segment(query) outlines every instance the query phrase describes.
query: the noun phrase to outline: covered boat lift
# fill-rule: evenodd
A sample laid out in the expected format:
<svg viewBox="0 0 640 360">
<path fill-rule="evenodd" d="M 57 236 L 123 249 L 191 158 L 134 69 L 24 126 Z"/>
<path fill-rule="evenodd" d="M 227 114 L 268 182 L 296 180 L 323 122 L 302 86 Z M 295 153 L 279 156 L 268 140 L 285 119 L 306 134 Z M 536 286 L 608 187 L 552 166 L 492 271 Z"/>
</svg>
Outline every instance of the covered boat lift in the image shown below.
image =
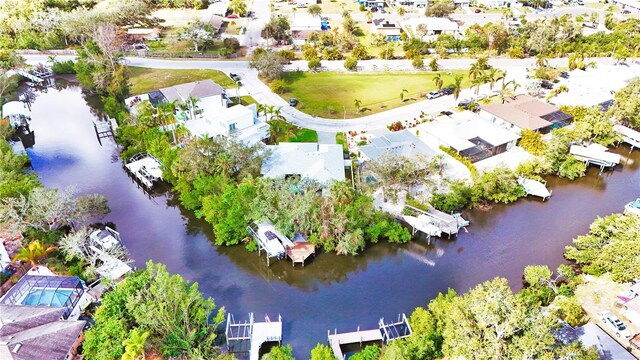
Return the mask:
<svg viewBox="0 0 640 360">
<path fill-rule="evenodd" d="M 265 314 L 265 322 L 255 322 L 253 313 L 249 313 L 249 320 L 242 322 L 236 322 L 233 314 L 229 313 L 227 317 L 226 329 L 225 331 L 227 347 L 230 353 L 249 353 L 250 360 L 259 360 L 259 353 L 261 345 L 267 342 L 277 342 L 279 345 L 282 340 L 282 318 L 278 314 L 278 321 L 273 321 Z"/>
<path fill-rule="evenodd" d="M 150 189 L 158 182 L 162 180 L 162 164 L 158 159 L 151 155 L 146 153 L 138 153 L 129 159 L 129 162 L 125 165 L 126 169 L 148 189 Z"/>
<path fill-rule="evenodd" d="M 276 229 L 274 225 L 269 221 L 264 222 L 247 226 L 246 230 L 256 242 L 258 245 L 258 255 L 264 250 L 267 258 L 267 266 L 270 266 L 270 258 L 282 259 L 287 255 L 292 261 L 294 267 L 296 263 L 300 263 L 304 266 L 306 259 L 315 253 L 315 246 L 307 241 L 301 234 L 296 234 L 293 241 Z"/>
<path fill-rule="evenodd" d="M 393 322 L 386 322 L 382 317 L 378 323 L 378 329 L 366 330 L 360 330 L 359 326 L 355 332 L 339 333 L 335 329 L 333 334 L 328 330 L 328 341 L 335 357 L 339 360 L 345 360 L 345 355 L 342 349 L 342 345 L 359 344 L 362 348 L 363 344 L 375 342 L 384 342 L 388 344 L 390 341 L 405 338 L 411 335 L 412 331 L 405 314 L 403 313 L 398 315 L 398 320 Z"/>
<path fill-rule="evenodd" d="M 470 224 L 469 220 L 465 220 L 460 213 L 448 214 L 431 207 L 425 211 L 409 205 L 405 205 L 404 213 L 408 215 L 403 216 L 404 220 L 413 227 L 413 235 L 417 231 L 422 231 L 431 236 L 441 236 L 441 233 L 447 233 L 449 236 L 458 234 L 460 228 L 464 228 Z"/>
<path fill-rule="evenodd" d="M 6 103 L 2 107 L 2 118 L 8 120 L 10 126 L 14 128 L 24 127 L 28 129 L 29 125 L 27 122 L 31 120 L 30 116 L 30 112 L 23 101 L 11 101 Z"/>
<path fill-rule="evenodd" d="M 623 142 L 624 142 L 631 146 L 631 151 L 635 148 L 640 148 L 640 132 L 637 131 L 625 126 L 617 124 L 618 125 L 614 125 L 614 130 L 615 130 L 622 134 L 623 138 Z"/>
<path fill-rule="evenodd" d="M 526 190 L 527 195 L 531 195 L 539 197 L 545 200 L 551 196 L 552 192 L 548 190 L 544 183 L 536 180 L 528 179 L 522 177 L 518 179 L 518 183 Z"/>
<path fill-rule="evenodd" d="M 586 163 L 587 166 L 591 164 L 599 166 L 602 170 L 606 167 L 614 167 L 621 163 L 621 157 L 620 155 L 608 152 L 607 147 L 594 143 L 587 146 L 571 145 L 570 152 L 575 158 Z"/>
</svg>

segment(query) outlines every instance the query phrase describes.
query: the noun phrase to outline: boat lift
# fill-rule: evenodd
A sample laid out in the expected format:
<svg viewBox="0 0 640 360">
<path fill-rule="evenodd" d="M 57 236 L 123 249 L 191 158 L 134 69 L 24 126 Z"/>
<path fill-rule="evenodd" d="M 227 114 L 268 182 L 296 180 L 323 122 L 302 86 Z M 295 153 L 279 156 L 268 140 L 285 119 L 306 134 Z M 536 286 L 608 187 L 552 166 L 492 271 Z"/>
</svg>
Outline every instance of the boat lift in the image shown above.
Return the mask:
<svg viewBox="0 0 640 360">
<path fill-rule="evenodd" d="M 359 344 L 361 348 L 364 344 L 374 342 L 383 342 L 387 344 L 392 341 L 405 338 L 411 335 L 412 330 L 405 314 L 403 313 L 398 316 L 398 321 L 388 323 L 382 318 L 379 320 L 378 329 L 366 330 L 361 330 L 359 326 L 355 332 L 341 333 L 337 333 L 337 329 L 334 329 L 334 333 L 328 332 L 328 341 L 335 357 L 339 360 L 344 360 L 345 356 L 341 345 Z"/>
<path fill-rule="evenodd" d="M 517 181 L 523 187 L 527 194 L 527 195 L 531 195 L 536 196 L 542 198 L 543 201 L 547 199 L 551 196 L 552 192 L 547 189 L 544 183 L 536 180 L 520 177 Z"/>
<path fill-rule="evenodd" d="M 129 161 L 125 166 L 126 169 L 149 190 L 158 182 L 162 180 L 162 164 L 158 159 L 151 155 L 146 153 L 138 153 L 129 159 Z"/>
<path fill-rule="evenodd" d="M 280 344 L 282 340 L 282 318 L 278 314 L 278 321 L 272 321 L 267 314 L 264 322 L 255 322 L 253 313 L 249 313 L 249 321 L 237 322 L 230 312 L 227 317 L 226 329 L 225 331 L 227 348 L 230 353 L 249 353 L 251 360 L 259 360 L 259 352 L 262 345 L 267 342 L 276 342 Z"/>
<path fill-rule="evenodd" d="M 571 145 L 570 150 L 570 154 L 574 156 L 577 159 L 584 162 L 588 166 L 592 164 L 599 166 L 602 172 L 605 167 L 612 168 L 621 163 L 621 157 L 620 155 L 608 152 L 607 147 L 594 143 L 587 146 Z"/>
<path fill-rule="evenodd" d="M 464 219 L 459 213 L 448 214 L 433 208 L 430 208 L 426 211 L 409 205 L 405 205 L 403 213 L 408 214 L 403 217 L 413 228 L 413 234 L 415 235 L 416 231 L 421 231 L 425 233 L 429 236 L 441 236 L 442 232 L 448 234 L 449 238 L 453 235 L 457 235 L 461 227 L 466 231 L 466 227 L 471 223 L 469 221 Z"/>
<path fill-rule="evenodd" d="M 258 254 L 260 255 L 261 251 L 265 251 L 267 263 L 269 267 L 271 258 L 282 259 L 288 256 L 292 260 L 294 267 L 296 262 L 304 264 L 305 260 L 310 256 L 315 253 L 315 246 L 307 241 L 300 235 L 295 236 L 296 242 L 292 241 L 286 236 L 276 229 L 274 225 L 268 221 L 251 224 L 245 228 L 258 245 Z"/>
<path fill-rule="evenodd" d="M 623 142 L 631 146 L 631 152 L 636 148 L 640 149 L 640 132 L 634 130 L 625 126 L 617 124 L 618 125 L 614 125 L 614 130 L 615 130 L 622 134 L 623 138 Z"/>
</svg>

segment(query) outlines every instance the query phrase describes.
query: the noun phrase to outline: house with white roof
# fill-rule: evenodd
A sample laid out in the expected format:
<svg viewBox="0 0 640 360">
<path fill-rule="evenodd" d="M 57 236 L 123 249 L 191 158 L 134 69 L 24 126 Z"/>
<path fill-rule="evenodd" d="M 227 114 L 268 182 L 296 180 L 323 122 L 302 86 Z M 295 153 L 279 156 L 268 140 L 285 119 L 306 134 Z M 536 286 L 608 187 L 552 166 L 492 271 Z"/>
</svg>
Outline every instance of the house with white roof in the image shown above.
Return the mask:
<svg viewBox="0 0 640 360">
<path fill-rule="evenodd" d="M 492 122 L 482 118 L 470 111 L 464 111 L 447 116 L 441 116 L 430 122 L 420 124 L 411 130 L 422 140 L 429 142 L 435 139 L 442 145 L 452 148 L 460 154 L 473 162 L 479 161 L 505 152 L 515 146 L 520 136 Z"/>
<path fill-rule="evenodd" d="M 335 181 L 340 181 L 345 180 L 345 164 L 347 164 L 344 159 L 342 146 L 337 144 L 297 143 L 282 142 L 277 145 L 268 145 L 267 149 L 272 153 L 263 163 L 261 174 L 266 177 L 271 178 L 284 178 L 290 176 L 299 176 L 307 179 L 314 180 L 322 184 L 329 184 Z"/>
<path fill-rule="evenodd" d="M 420 17 L 416 17 L 405 20 L 401 22 L 403 29 L 414 37 L 427 41 L 434 40 L 441 34 L 447 34 L 455 36 L 460 35 L 459 25 L 455 22 L 447 18 L 433 17 L 426 17 L 422 16 Z M 426 29 L 426 34 L 421 37 L 419 33 L 420 33 L 422 29 Z"/>
<path fill-rule="evenodd" d="M 361 161 L 366 162 L 371 160 L 375 161 L 385 154 L 389 154 L 393 156 L 404 157 L 411 157 L 418 154 L 428 159 L 437 155 L 437 151 L 429 146 L 419 138 L 408 130 L 401 130 L 403 131 L 394 132 L 378 137 L 372 138 L 370 144 L 359 147 Z"/>
<path fill-rule="evenodd" d="M 321 17 L 302 14 L 298 14 L 291 19 L 290 29 L 292 32 L 299 31 L 322 31 L 322 22 Z"/>
<path fill-rule="evenodd" d="M 229 6 L 229 2 L 222 0 L 224 1 L 220 1 L 212 2 L 207 9 L 207 13 L 218 16 L 225 17 L 228 11 Z"/>
<path fill-rule="evenodd" d="M 211 138 L 220 136 L 233 139 L 246 144 L 251 145 L 269 137 L 269 126 L 263 119 L 258 117 L 256 105 L 252 104 L 248 106 L 236 105 L 229 108 L 219 108 L 214 104 L 208 105 L 206 103 L 197 105 L 201 110 L 196 116 L 196 118 L 185 122 L 185 126 L 194 137 Z"/>
<path fill-rule="evenodd" d="M 512 8 L 515 6 L 516 2 L 515 0 L 477 0 L 477 4 L 480 5 L 484 6 L 488 8 Z"/>
<path fill-rule="evenodd" d="M 634 0 L 613 0 L 613 4 L 618 6 L 619 7 L 623 10 L 625 10 L 629 11 L 634 14 L 640 14 L 640 1 Z"/>
</svg>

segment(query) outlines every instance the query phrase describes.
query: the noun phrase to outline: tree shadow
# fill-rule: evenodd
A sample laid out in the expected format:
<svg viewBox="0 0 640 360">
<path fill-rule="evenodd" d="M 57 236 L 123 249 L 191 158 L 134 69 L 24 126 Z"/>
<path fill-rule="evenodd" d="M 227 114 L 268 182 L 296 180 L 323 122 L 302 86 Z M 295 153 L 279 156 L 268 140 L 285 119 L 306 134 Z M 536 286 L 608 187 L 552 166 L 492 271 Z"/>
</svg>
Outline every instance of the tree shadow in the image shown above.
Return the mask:
<svg viewBox="0 0 640 360">
<path fill-rule="evenodd" d="M 367 111 L 372 111 L 372 109 L 367 107 L 364 107 L 360 108 L 360 109 L 359 113 L 363 113 Z"/>
</svg>

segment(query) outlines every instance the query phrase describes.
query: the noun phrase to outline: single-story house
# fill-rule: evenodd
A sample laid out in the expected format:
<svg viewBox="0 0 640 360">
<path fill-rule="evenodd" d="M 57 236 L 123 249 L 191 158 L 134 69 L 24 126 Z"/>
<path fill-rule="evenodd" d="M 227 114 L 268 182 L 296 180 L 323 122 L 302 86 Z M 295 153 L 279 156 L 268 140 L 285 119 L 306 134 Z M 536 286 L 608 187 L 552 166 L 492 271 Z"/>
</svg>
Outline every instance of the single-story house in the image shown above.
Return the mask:
<svg viewBox="0 0 640 360">
<path fill-rule="evenodd" d="M 383 0 L 357 0 L 357 3 L 360 5 L 365 5 L 365 7 L 369 8 L 376 7 L 383 8 L 386 6 L 386 2 Z"/>
<path fill-rule="evenodd" d="M 613 0 L 613 4 L 620 7 L 623 10 L 627 10 L 634 14 L 640 14 L 640 1 L 634 0 Z"/>
<path fill-rule="evenodd" d="M 261 172 L 263 176 L 271 178 L 281 178 L 295 175 L 316 181 L 323 184 L 327 184 L 337 181 L 345 180 L 345 163 L 342 146 L 337 144 L 299 143 L 290 143 L 284 142 L 277 145 L 268 145 L 267 147 L 271 152 L 270 156 L 264 161 Z"/>
<path fill-rule="evenodd" d="M 420 124 L 413 130 L 421 140 L 426 140 L 432 137 L 436 139 L 443 145 L 454 149 L 461 155 L 469 159 L 473 162 L 479 161 L 505 152 L 515 146 L 520 136 L 490 121 L 480 117 L 471 111 L 464 111 L 459 113 L 455 113 L 449 116 L 441 116 L 430 122 Z"/>
<path fill-rule="evenodd" d="M 71 320 L 61 320 L 65 308 L 40 306 L 6 305 L 0 305 L 0 359 L 9 360 L 25 360 L 38 359 L 61 360 L 73 359 L 78 353 L 78 348 L 84 339 L 83 332 L 85 321 Z"/>
<path fill-rule="evenodd" d="M 552 129 L 562 127 L 568 125 L 572 120 L 572 116 L 561 111 L 553 105 L 540 101 L 535 98 L 528 95 L 517 95 L 517 96 L 506 99 L 505 103 L 495 103 L 481 106 L 480 116 L 494 123 L 518 133 L 524 129 L 527 129 L 546 134 Z"/>
<path fill-rule="evenodd" d="M 515 0 L 477 0 L 477 3 L 479 6 L 482 5 L 488 8 L 512 8 L 515 6 L 516 2 Z"/>
<path fill-rule="evenodd" d="M 415 135 L 408 130 L 401 130 L 403 131 L 394 132 L 378 137 L 372 138 L 370 144 L 359 147 L 361 161 L 365 162 L 371 160 L 375 161 L 385 154 L 390 154 L 396 156 L 410 157 L 414 155 L 419 154 L 429 159 L 437 155 L 437 152 Z"/>
<path fill-rule="evenodd" d="M 431 17 L 413 17 L 402 22 L 402 26 L 406 32 L 417 38 L 420 38 L 419 29 L 423 28 L 426 29 L 426 34 L 421 38 L 424 40 L 435 40 L 439 34 L 459 35 L 459 25 L 455 22 L 447 18 Z"/>
<path fill-rule="evenodd" d="M 393 5 L 400 6 L 405 6 L 419 8 L 424 8 L 428 5 L 428 1 L 426 0 L 395 0 Z"/>
<path fill-rule="evenodd" d="M 321 17 L 302 14 L 299 14 L 292 18 L 290 28 L 291 32 L 298 31 L 322 31 L 322 22 Z"/>
<path fill-rule="evenodd" d="M 469 7 L 471 3 L 471 0 L 453 0 L 453 2 L 454 6 L 461 7 Z"/>
<path fill-rule="evenodd" d="M 555 334 L 557 340 L 567 345 L 576 341 L 580 341 L 585 348 L 594 347 L 597 352 L 600 360 L 632 360 L 636 358 L 630 353 L 596 324 L 591 322 L 574 329 L 567 325 Z"/>
<path fill-rule="evenodd" d="M 256 105 L 252 104 L 248 106 L 236 105 L 229 108 L 220 108 L 213 104 L 209 105 L 205 103 L 203 104 L 198 104 L 200 111 L 196 118 L 185 122 L 185 126 L 194 137 L 206 137 L 210 138 L 219 136 L 232 138 L 243 143 L 251 145 L 269 137 L 269 126 L 263 119 L 258 117 Z"/>
<path fill-rule="evenodd" d="M 292 44 L 301 46 L 305 44 L 307 40 L 313 33 L 317 33 L 317 31 L 313 30 L 298 30 L 294 31 L 291 31 L 291 36 L 292 40 Z"/>
<path fill-rule="evenodd" d="M 222 87 L 209 79 L 204 80 L 181 84 L 164 88 L 158 90 L 162 96 L 157 98 L 170 102 L 175 101 L 179 104 L 187 103 L 190 97 L 191 98 L 199 99 L 201 102 L 205 101 L 209 102 L 215 99 L 215 102 L 220 104 L 220 107 L 227 107 L 227 101 L 225 91 Z M 152 93 L 150 93 L 150 99 Z"/>
<path fill-rule="evenodd" d="M 160 28 L 131 28 L 127 30 L 127 39 L 135 41 L 144 41 L 152 39 L 158 39 L 160 36 Z"/>
<path fill-rule="evenodd" d="M 384 34 L 386 41 L 399 41 L 401 33 L 401 26 L 394 22 L 390 22 L 388 19 L 381 18 L 377 19 L 373 19 L 372 24 L 372 29 L 374 33 Z"/>
</svg>

